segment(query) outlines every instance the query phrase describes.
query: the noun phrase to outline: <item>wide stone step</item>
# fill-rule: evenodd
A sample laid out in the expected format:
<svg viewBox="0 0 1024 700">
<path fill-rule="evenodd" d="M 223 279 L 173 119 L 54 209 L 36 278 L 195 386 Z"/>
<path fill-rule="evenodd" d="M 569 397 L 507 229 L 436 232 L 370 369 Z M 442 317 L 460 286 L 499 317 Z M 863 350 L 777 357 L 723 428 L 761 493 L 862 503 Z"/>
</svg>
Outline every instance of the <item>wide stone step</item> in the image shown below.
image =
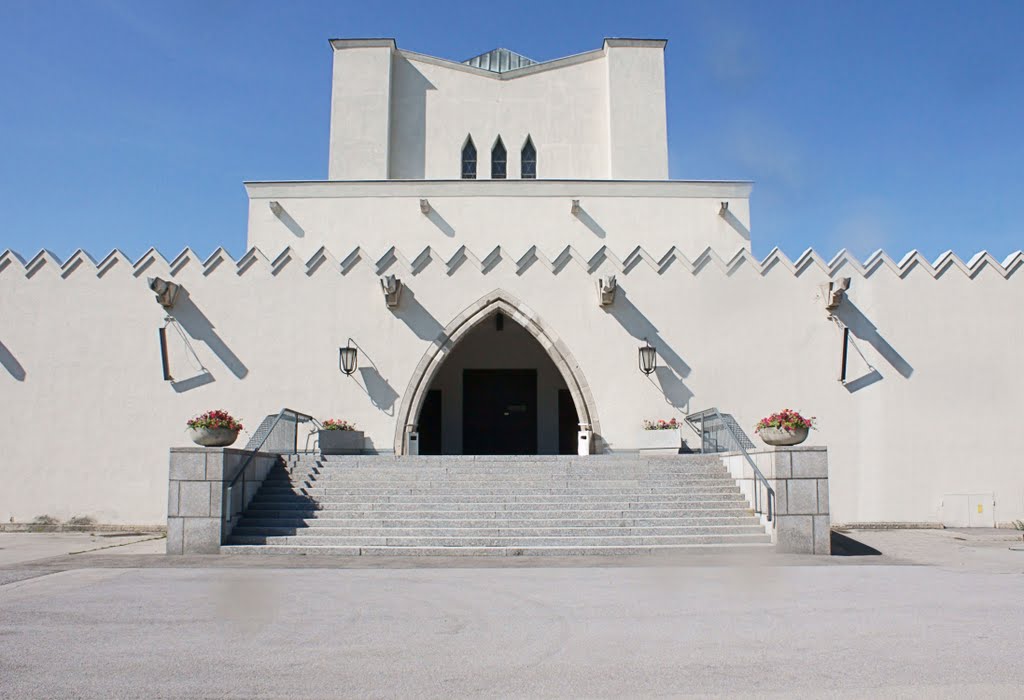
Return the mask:
<svg viewBox="0 0 1024 700">
<path fill-rule="evenodd" d="M 367 465 L 301 464 L 292 466 L 293 471 L 315 471 L 323 473 L 364 474 L 435 474 L 440 473 L 463 474 L 528 473 L 595 474 L 647 473 L 682 473 L 724 470 L 725 466 L 719 459 L 712 462 L 652 464 L 622 462 L 605 464 L 558 464 L 507 462 L 491 464 L 477 463 L 426 465 L 411 463 Z M 282 468 L 272 470 L 276 473 L 283 472 Z"/>
<path fill-rule="evenodd" d="M 590 518 L 607 518 L 620 519 L 698 517 L 705 515 L 712 517 L 720 513 L 738 513 L 749 514 L 749 508 L 745 502 L 724 504 L 719 508 L 701 503 L 688 506 L 662 509 L 580 509 L 560 512 L 556 509 L 518 509 L 506 510 L 484 509 L 441 509 L 388 511 L 365 509 L 325 509 L 321 510 L 293 508 L 289 509 L 248 509 L 244 515 L 245 519 L 277 518 L 328 519 L 362 519 L 390 520 L 413 519 L 549 519 L 553 517 L 562 517 L 567 519 Z"/>
<path fill-rule="evenodd" d="M 373 504 L 458 503 L 466 504 L 479 503 L 520 503 L 525 502 L 579 504 L 590 503 L 644 503 L 658 501 L 671 501 L 690 502 L 702 500 L 726 500 L 742 498 L 737 487 L 711 491 L 702 489 L 675 493 L 603 493 L 599 494 L 553 493 L 524 494 L 516 492 L 504 494 L 414 493 L 410 494 L 384 495 L 358 494 L 354 495 L 332 494 L 327 495 L 275 494 L 257 493 L 252 503 L 301 503 L 314 501 L 320 504 Z"/>
<path fill-rule="evenodd" d="M 713 533 L 680 535 L 615 536 L 491 537 L 459 536 L 301 536 L 229 536 L 229 544 L 265 545 L 270 544 L 305 546 L 313 545 L 332 546 L 359 546 L 474 547 L 587 546 L 649 546 L 653 545 L 770 542 L 770 538 L 763 532 L 744 534 Z"/>
<path fill-rule="evenodd" d="M 515 526 L 522 525 L 555 527 L 600 526 L 610 526 L 621 527 L 728 523 L 754 517 L 750 510 L 732 509 L 720 511 L 695 511 L 684 516 L 670 517 L 643 517 L 623 516 L 621 511 L 615 511 L 613 516 L 550 517 L 550 512 L 523 514 L 515 512 L 494 512 L 488 517 L 480 517 L 472 513 L 470 517 L 459 517 L 462 513 L 447 513 L 445 517 L 380 517 L 380 513 L 341 517 L 245 517 L 239 520 L 235 527 L 271 527 L 306 528 L 357 526 L 370 527 L 494 527 L 496 522 Z"/>
<path fill-rule="evenodd" d="M 366 479 L 345 475 L 317 476 L 313 477 L 269 478 L 263 482 L 265 486 L 278 488 L 296 485 L 340 487 L 381 488 L 401 487 L 405 488 L 434 487 L 456 485 L 472 488 L 487 488 L 496 486 L 523 487 L 556 485 L 563 486 L 586 486 L 604 488 L 647 486 L 655 487 L 713 482 L 734 481 L 728 474 L 655 477 L 636 477 L 594 478 L 578 476 L 552 475 L 512 475 L 499 478 L 463 478 L 455 476 L 442 476 L 427 478 Z"/>
<path fill-rule="evenodd" d="M 429 455 L 407 456 L 383 455 L 321 455 L 313 459 L 306 457 L 299 462 L 341 466 L 361 466 L 414 465 L 423 466 L 521 463 L 555 465 L 575 465 L 604 466 L 620 464 L 663 465 L 682 465 L 720 462 L 720 456 L 713 454 L 657 455 L 652 454 L 622 453 L 623 454 L 581 456 L 577 455 Z"/>
<path fill-rule="evenodd" d="M 688 507 L 697 508 L 719 505 L 734 507 L 746 507 L 748 502 L 740 496 L 731 497 L 680 499 L 644 502 L 566 502 L 562 501 L 540 502 L 536 501 L 508 502 L 489 501 L 468 503 L 462 502 L 428 503 L 367 503 L 363 502 L 341 503 L 292 502 L 284 503 L 273 501 L 251 503 L 246 511 L 276 510 L 317 511 L 334 511 L 391 513 L 414 511 L 551 511 L 582 512 L 594 510 L 645 511 L 683 510 Z"/>
<path fill-rule="evenodd" d="M 519 525 L 515 526 L 459 527 L 449 525 L 433 527 L 373 527 L 355 526 L 304 528 L 272 527 L 237 527 L 232 531 L 231 538 L 241 538 L 250 536 L 271 538 L 297 536 L 312 537 L 472 537 L 606 537 L 726 534 L 732 535 L 751 534 L 764 534 L 764 529 L 751 518 L 752 522 L 740 523 L 702 524 L 626 527 L 617 525 L 603 526 L 548 527 Z"/>
<path fill-rule="evenodd" d="M 696 552 L 707 553 L 726 552 L 740 554 L 761 552 L 772 548 L 768 541 L 757 543 L 709 542 L 672 545 L 626 546 L 561 546 L 463 547 L 395 546 L 375 547 L 371 546 L 279 545 L 225 545 L 220 548 L 221 554 L 248 555 L 359 556 L 378 556 L 382 557 L 401 556 L 623 556 L 655 556 L 668 557 L 673 555 Z"/>
<path fill-rule="evenodd" d="M 739 493 L 738 487 L 733 483 L 709 483 L 698 485 L 663 487 L 598 488 L 555 486 L 520 488 L 469 488 L 456 485 L 426 488 L 356 488 L 322 487 L 317 486 L 296 488 L 263 487 L 260 492 L 260 496 L 291 496 L 300 497 L 309 496 L 319 499 L 330 498 L 336 496 L 354 496 L 378 498 L 396 498 L 408 496 L 424 497 L 441 496 L 450 497 L 507 496 L 527 496 L 531 495 L 576 497 L 597 496 L 647 496 L 653 494 L 673 495 L 727 493 Z"/>
</svg>

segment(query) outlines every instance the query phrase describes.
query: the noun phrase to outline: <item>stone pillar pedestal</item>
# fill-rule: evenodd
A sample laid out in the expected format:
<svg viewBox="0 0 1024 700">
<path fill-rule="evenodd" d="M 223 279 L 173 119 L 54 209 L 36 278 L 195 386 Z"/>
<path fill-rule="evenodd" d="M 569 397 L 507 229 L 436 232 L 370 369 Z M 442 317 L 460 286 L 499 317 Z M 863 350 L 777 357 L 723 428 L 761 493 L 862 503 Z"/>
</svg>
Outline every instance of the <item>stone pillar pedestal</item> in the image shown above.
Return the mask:
<svg viewBox="0 0 1024 700">
<path fill-rule="evenodd" d="M 167 535 L 166 550 L 168 554 L 216 554 L 230 532 L 233 522 L 229 522 L 228 486 L 238 473 L 250 453 L 246 451 L 232 448 L 208 448 L 198 447 L 170 448 Z M 240 480 L 231 494 L 235 513 L 250 501 L 271 468 L 279 459 L 278 454 L 256 453 L 246 469 L 244 494 Z"/>
<path fill-rule="evenodd" d="M 778 552 L 814 554 L 831 554 L 828 473 L 828 456 L 826 447 L 806 446 L 786 447 L 766 447 L 750 451 L 750 455 L 775 492 L 775 521 L 771 533 Z M 755 485 L 753 471 L 741 453 L 729 453 L 722 456 L 723 461 L 747 498 L 752 504 Z"/>
</svg>

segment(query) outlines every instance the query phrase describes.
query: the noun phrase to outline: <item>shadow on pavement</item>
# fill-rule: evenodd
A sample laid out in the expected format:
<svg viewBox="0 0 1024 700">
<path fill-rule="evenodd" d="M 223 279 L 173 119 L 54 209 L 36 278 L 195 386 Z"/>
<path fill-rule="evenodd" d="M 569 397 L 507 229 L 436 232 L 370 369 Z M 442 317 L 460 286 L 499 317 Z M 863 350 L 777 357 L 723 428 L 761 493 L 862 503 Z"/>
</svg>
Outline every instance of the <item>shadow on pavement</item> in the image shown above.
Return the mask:
<svg viewBox="0 0 1024 700">
<path fill-rule="evenodd" d="M 880 551 L 848 536 L 832 530 L 831 535 L 831 552 L 833 556 L 878 556 L 882 554 Z"/>
</svg>

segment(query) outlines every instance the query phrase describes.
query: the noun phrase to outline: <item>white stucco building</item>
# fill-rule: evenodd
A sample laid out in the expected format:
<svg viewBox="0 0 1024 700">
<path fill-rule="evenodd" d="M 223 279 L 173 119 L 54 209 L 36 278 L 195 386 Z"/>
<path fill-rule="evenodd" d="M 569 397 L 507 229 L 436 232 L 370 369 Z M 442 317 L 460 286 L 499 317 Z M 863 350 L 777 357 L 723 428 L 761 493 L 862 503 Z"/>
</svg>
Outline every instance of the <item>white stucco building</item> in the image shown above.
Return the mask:
<svg viewBox="0 0 1024 700">
<path fill-rule="evenodd" d="M 227 408 L 252 429 L 283 406 L 354 421 L 365 431 L 367 451 L 404 453 L 415 429 L 423 452 L 574 452 L 578 422 L 592 425 L 597 452 L 627 452 L 640 446 L 642 420 L 684 416 L 716 405 L 750 435 L 758 418 L 787 406 L 818 417 L 809 443 L 829 446 L 831 518 L 836 523 L 936 523 L 1005 524 L 1024 517 L 1024 474 L 1009 441 L 1020 421 L 1024 378 L 1015 361 L 1024 340 L 1022 253 L 998 261 L 983 252 L 966 262 L 949 253 L 932 262 L 913 252 L 897 260 L 880 251 L 865 260 L 808 251 L 793 261 L 776 249 L 762 260 L 751 255 L 750 183 L 668 180 L 663 40 L 608 39 L 594 51 L 538 64 L 502 48 L 462 63 L 400 50 L 392 39 L 332 40 L 334 66 L 328 180 L 303 182 L 250 182 L 247 252 L 236 260 L 223 249 L 165 257 L 153 249 L 134 262 L 116 250 L 105 257 L 2 254 L 0 261 L 0 412 L 6 447 L 0 466 L 0 521 L 23 522 L 44 514 L 63 519 L 84 515 L 105 523 L 158 524 L 166 517 L 167 447 L 185 443 L 184 420 L 209 408 Z M 146 283 L 155 276 L 182 286 L 169 323 Z M 638 370 L 638 349 L 648 343 L 658 352 L 657 368 L 648 376 Z M 357 347 L 359 369 L 349 377 L 339 370 L 339 347 Z M 167 325 L 170 382 L 163 378 L 157 330 Z M 822 285 L 851 279 L 831 312 Z M 392 274 L 402 286 L 396 303 L 388 304 L 380 282 Z M 614 275 L 614 293 L 602 298 L 599 287 Z M 838 369 L 847 348 L 846 381 Z"/>
</svg>

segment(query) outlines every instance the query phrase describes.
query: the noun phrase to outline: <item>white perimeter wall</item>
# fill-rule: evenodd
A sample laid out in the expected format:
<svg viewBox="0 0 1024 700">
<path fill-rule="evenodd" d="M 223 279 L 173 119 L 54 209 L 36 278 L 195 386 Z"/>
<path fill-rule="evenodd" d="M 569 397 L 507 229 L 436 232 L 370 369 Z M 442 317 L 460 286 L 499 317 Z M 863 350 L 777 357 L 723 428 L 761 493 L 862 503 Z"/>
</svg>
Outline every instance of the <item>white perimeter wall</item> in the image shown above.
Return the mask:
<svg viewBox="0 0 1024 700">
<path fill-rule="evenodd" d="M 695 263 L 678 256 L 659 269 L 664 250 L 650 249 L 628 270 L 615 261 L 628 257 L 631 246 L 597 255 L 596 241 L 562 266 L 538 259 L 524 267 L 504 258 L 488 266 L 467 258 L 450 262 L 427 256 L 408 268 L 421 249 L 408 249 L 382 262 L 346 248 L 314 258 L 253 252 L 238 264 L 219 251 L 204 265 L 188 251 L 170 264 L 151 253 L 134 265 L 117 254 L 98 264 L 81 254 L 61 265 L 44 253 L 26 264 L 10 254 L 0 257 L 0 414 L 5 443 L 0 465 L 0 519 L 87 515 L 113 523 L 161 523 L 165 516 L 168 446 L 187 444 L 184 421 L 207 408 L 227 408 L 253 430 L 263 416 L 285 406 L 359 422 L 377 447 L 392 447 L 396 412 L 415 365 L 441 329 L 475 300 L 498 287 L 508 290 L 556 330 L 576 359 L 592 390 L 604 438 L 615 449 L 634 446 L 641 419 L 676 416 L 713 405 L 734 414 L 745 429 L 773 410 L 789 406 L 819 417 L 810 443 L 829 445 L 832 516 L 835 522 L 940 521 L 943 494 L 994 492 L 998 523 L 1024 517 L 1024 483 L 1014 438 L 1019 432 L 1024 381 L 1018 362 L 1024 336 L 1022 254 L 1002 265 L 984 255 L 968 266 L 949 256 L 933 267 L 917 256 L 898 266 L 882 255 L 864 268 L 843 256 L 830 266 L 811 254 L 794 263 L 777 254 L 758 262 L 742 251 L 730 267 L 710 253 Z M 177 312 L 209 376 L 189 365 L 180 340 L 172 333 L 174 384 L 162 382 L 156 333 L 165 316 L 146 287 L 146 276 L 172 278 L 190 292 Z M 840 332 L 827 321 L 816 286 L 827 278 L 853 276 L 845 315 L 877 376 L 852 354 L 850 387 L 836 382 Z M 395 273 L 407 284 L 400 309 L 386 309 L 377 278 L 383 272 Z M 338 370 L 338 349 L 351 336 L 360 346 L 360 370 L 350 379 Z M 646 336 L 659 351 L 661 367 L 650 379 L 637 371 L 637 348 Z M 620 293 L 607 311 L 597 305 L 595 277 L 616 272 Z"/>
</svg>

